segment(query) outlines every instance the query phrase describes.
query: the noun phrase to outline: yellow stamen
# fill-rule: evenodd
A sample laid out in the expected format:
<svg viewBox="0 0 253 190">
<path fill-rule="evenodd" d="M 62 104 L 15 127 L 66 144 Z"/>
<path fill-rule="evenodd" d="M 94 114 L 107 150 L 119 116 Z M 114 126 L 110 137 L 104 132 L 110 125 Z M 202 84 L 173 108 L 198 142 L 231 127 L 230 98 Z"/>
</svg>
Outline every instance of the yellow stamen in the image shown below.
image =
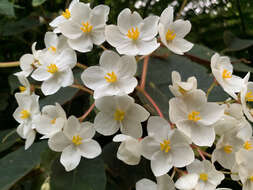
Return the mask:
<svg viewBox="0 0 253 190">
<path fill-rule="evenodd" d="M 169 30 L 169 28 L 166 34 L 166 40 L 170 42 L 171 41 L 176 37 L 176 35 L 173 30 Z"/>
<path fill-rule="evenodd" d="M 253 181 L 253 176 L 250 176 L 249 178 L 252 183 Z"/>
<path fill-rule="evenodd" d="M 117 77 L 115 73 L 113 72 L 111 73 L 107 73 L 107 75 L 103 78 L 105 78 L 107 82 L 112 83 L 116 82 L 117 81 Z"/>
<path fill-rule="evenodd" d="M 117 109 L 114 114 L 114 119 L 117 121 L 122 121 L 123 120 L 125 116 L 125 112 L 121 110 Z"/>
<path fill-rule="evenodd" d="M 230 78 L 232 78 L 232 76 L 230 72 L 228 70 L 224 69 L 222 75 L 223 79 Z"/>
<path fill-rule="evenodd" d="M 29 111 L 23 109 L 21 112 L 21 116 L 20 116 L 22 119 L 26 119 L 30 117 L 30 115 Z"/>
<path fill-rule="evenodd" d="M 81 144 L 82 144 L 82 140 L 83 140 L 78 134 L 77 136 L 73 136 L 72 142 L 77 146 Z"/>
<path fill-rule="evenodd" d="M 56 118 L 55 118 L 51 120 L 51 124 L 55 124 L 56 122 Z"/>
<path fill-rule="evenodd" d="M 205 173 L 201 173 L 199 176 L 200 179 L 204 181 L 207 181 L 208 179 L 208 175 Z"/>
<path fill-rule="evenodd" d="M 47 71 L 52 74 L 56 73 L 58 71 L 58 67 L 54 64 L 49 64 L 51 65 L 47 66 L 48 70 Z"/>
<path fill-rule="evenodd" d="M 252 92 L 247 92 L 245 96 L 245 100 L 251 102 L 253 101 L 253 97 Z"/>
<path fill-rule="evenodd" d="M 19 86 L 19 88 L 20 92 L 24 92 L 26 89 L 27 88 L 23 86 Z"/>
<path fill-rule="evenodd" d="M 69 9 L 64 9 L 66 10 L 62 12 L 62 16 L 66 18 L 67 19 L 69 19 L 71 17 L 71 13 L 70 13 Z"/>
<path fill-rule="evenodd" d="M 178 89 L 180 93 L 184 95 L 184 93 L 185 95 L 187 91 L 182 88 L 183 87 L 178 86 Z"/>
<path fill-rule="evenodd" d="M 57 49 L 56 48 L 55 46 L 51 46 L 47 49 L 50 50 L 51 50 L 55 53 Z"/>
<path fill-rule="evenodd" d="M 140 33 L 137 27 L 136 26 L 135 30 L 133 26 L 131 29 L 129 29 L 127 34 L 126 34 L 128 38 L 132 39 L 133 40 L 137 40 L 140 34 Z"/>
<path fill-rule="evenodd" d="M 243 146 L 245 148 L 243 149 L 249 150 L 253 149 L 252 143 L 250 141 L 246 141 Z"/>
<path fill-rule="evenodd" d="M 85 33 L 88 33 L 92 31 L 93 26 L 89 24 L 88 20 L 86 23 L 82 22 L 82 27 L 79 28 Z"/>
<path fill-rule="evenodd" d="M 192 112 L 188 114 L 188 119 L 192 121 L 196 122 L 202 118 L 198 116 L 200 113 L 201 112 L 193 111 Z"/>
<path fill-rule="evenodd" d="M 223 146 L 225 147 L 223 148 L 225 153 L 229 154 L 232 153 L 233 148 L 232 147 L 231 145 L 225 145 L 227 146 Z"/>
<path fill-rule="evenodd" d="M 165 151 L 163 152 L 168 153 L 169 152 L 171 148 L 170 144 L 170 140 L 168 139 L 169 140 L 164 140 L 163 143 L 160 143 L 160 147 L 161 151 Z"/>
</svg>

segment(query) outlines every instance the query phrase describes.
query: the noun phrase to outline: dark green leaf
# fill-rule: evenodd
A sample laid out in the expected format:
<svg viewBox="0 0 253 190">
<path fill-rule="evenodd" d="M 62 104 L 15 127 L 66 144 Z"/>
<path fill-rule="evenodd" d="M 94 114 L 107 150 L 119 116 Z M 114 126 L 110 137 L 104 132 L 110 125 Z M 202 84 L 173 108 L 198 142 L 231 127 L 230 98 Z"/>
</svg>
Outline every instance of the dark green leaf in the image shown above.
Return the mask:
<svg viewBox="0 0 253 190">
<path fill-rule="evenodd" d="M 11 94 L 13 94 L 16 89 L 20 86 L 20 83 L 17 77 L 18 76 L 16 76 L 12 74 L 13 75 L 9 75 L 8 80 L 10 86 Z"/>
<path fill-rule="evenodd" d="M 71 190 L 69 189 L 78 190 L 104 190 L 106 185 L 106 179 L 103 160 L 100 158 L 92 159 L 90 160 L 82 158 L 81 161 L 78 166 L 75 170 L 70 172 L 66 172 L 58 159 L 55 161 L 52 167 L 52 173 L 50 182 L 51 184 L 51 190 Z"/>
<path fill-rule="evenodd" d="M 2 93 L 0 93 L 0 98 L 1 96 L 0 101 L 0 111 L 1 111 L 5 110 L 8 105 L 8 102 L 9 94 L 4 92 Z"/>
<path fill-rule="evenodd" d="M 9 154 L 0 160 L 0 169 L 1 167 L 0 174 L 1 178 L 0 183 L 0 189 L 3 190 L 7 190 L 14 184 L 23 177 L 27 174 L 39 164 L 41 160 L 41 154 L 45 149 L 47 147 L 47 143 L 45 142 L 39 142 L 41 143 L 36 143 L 31 146 L 28 150 L 24 150 L 24 147 L 19 148 L 18 150 Z"/>
<path fill-rule="evenodd" d="M 32 2 L 32 6 L 34 6 L 34 7 L 42 5 L 46 0 L 33 0 Z"/>
<path fill-rule="evenodd" d="M 16 132 L 16 129 L 10 129 L 8 130 L 0 131 L 0 152 L 4 151 L 11 147 L 19 138 L 19 137 Z"/>
<path fill-rule="evenodd" d="M 14 17 L 15 15 L 14 8 L 14 4 L 10 2 L 7 0 L 0 0 L 0 14 L 1 14 Z"/>
</svg>

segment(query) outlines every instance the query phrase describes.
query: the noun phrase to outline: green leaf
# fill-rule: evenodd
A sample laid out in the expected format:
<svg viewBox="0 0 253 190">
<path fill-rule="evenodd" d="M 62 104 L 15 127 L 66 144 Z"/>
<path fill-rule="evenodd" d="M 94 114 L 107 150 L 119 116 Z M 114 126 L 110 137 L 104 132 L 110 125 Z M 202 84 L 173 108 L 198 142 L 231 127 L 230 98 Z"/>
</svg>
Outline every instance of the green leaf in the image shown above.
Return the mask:
<svg viewBox="0 0 253 190">
<path fill-rule="evenodd" d="M 235 36 L 232 32 L 228 31 L 225 31 L 224 34 L 224 41 L 227 47 L 223 52 L 227 52 L 238 51 L 246 49 L 251 46 L 253 45 L 253 40 L 247 39 L 241 39 Z"/>
<path fill-rule="evenodd" d="M 18 134 L 16 133 L 16 129 L 8 129 L 10 130 L 6 130 L 0 131 L 0 152 L 4 151 L 11 147 L 19 138 Z"/>
<path fill-rule="evenodd" d="M 46 0 L 33 0 L 32 2 L 32 6 L 34 6 L 34 7 L 42 5 Z"/>
<path fill-rule="evenodd" d="M 7 15 L 5 16 L 10 16 L 14 17 L 15 15 L 14 8 L 14 4 L 9 2 L 8 0 L 0 0 L 0 14 Z"/>
<path fill-rule="evenodd" d="M 18 76 L 16 76 L 12 74 L 10 76 L 9 74 L 8 81 L 8 82 L 10 86 L 11 94 L 13 94 L 16 89 L 20 86 L 20 83 L 17 77 Z"/>
<path fill-rule="evenodd" d="M 0 169 L 1 167 L 0 174 L 1 178 L 0 183 L 0 189 L 3 190 L 7 190 L 18 181 L 26 175 L 32 170 L 40 163 L 41 159 L 41 154 L 45 149 L 47 147 L 47 143 L 45 142 L 39 142 L 41 143 L 36 143 L 31 146 L 28 150 L 24 150 L 24 147 L 19 148 L 18 150 L 9 154 L 0 160 Z"/>
<path fill-rule="evenodd" d="M 76 169 L 70 172 L 66 172 L 63 166 L 61 165 L 59 160 L 57 159 L 54 163 L 52 167 L 52 171 L 50 183 L 51 187 L 50 189 L 53 190 L 71 190 L 69 189 L 78 190 L 104 190 L 106 185 L 106 179 L 103 160 L 99 157 L 98 158 L 89 160 L 87 159 L 82 158 L 81 161 Z"/>
<path fill-rule="evenodd" d="M 47 96 L 41 100 L 40 101 L 40 106 L 42 107 L 46 105 L 55 104 L 57 102 L 62 105 L 63 104 L 72 99 L 74 96 L 78 91 L 79 90 L 74 88 L 68 87 L 64 88 L 62 88 L 56 93 L 52 95 Z"/>
<path fill-rule="evenodd" d="M 2 111 L 6 109 L 8 105 L 8 103 L 9 93 L 4 92 L 0 92 L 0 98 L 1 96 L 0 101 L 0 111 Z"/>
</svg>

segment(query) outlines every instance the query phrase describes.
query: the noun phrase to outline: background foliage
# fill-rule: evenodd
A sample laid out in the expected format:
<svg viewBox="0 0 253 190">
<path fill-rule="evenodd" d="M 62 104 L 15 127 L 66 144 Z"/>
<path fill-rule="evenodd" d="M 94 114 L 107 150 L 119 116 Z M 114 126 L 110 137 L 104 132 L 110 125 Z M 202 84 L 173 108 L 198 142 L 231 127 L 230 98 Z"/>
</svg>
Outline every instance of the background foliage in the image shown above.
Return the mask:
<svg viewBox="0 0 253 190">
<path fill-rule="evenodd" d="M 186 38 L 195 44 L 194 48 L 184 56 L 173 55 L 166 49 L 160 49 L 150 61 L 146 88 L 149 93 L 157 102 L 166 118 L 168 118 L 168 99 L 173 96 L 169 91 L 168 86 L 171 82 L 171 71 L 176 70 L 180 72 L 184 78 L 195 75 L 198 80 L 198 87 L 206 91 L 214 79 L 210 76 L 210 58 L 215 51 L 231 56 L 234 66 L 237 75 L 243 76 L 249 71 L 253 71 L 253 1 L 245 0 L 144 0 L 90 0 L 85 2 L 89 2 L 92 7 L 101 4 L 106 4 L 111 7 L 108 23 L 116 23 L 117 16 L 123 8 L 128 7 L 132 10 L 137 10 L 143 17 L 152 14 L 159 15 L 169 4 L 174 6 L 176 13 L 181 12 L 183 18 L 192 21 L 192 31 Z M 69 173 L 65 172 L 59 162 L 59 154 L 51 152 L 44 141 L 39 142 L 39 136 L 36 143 L 28 150 L 24 151 L 23 142 L 15 132 L 17 124 L 11 116 L 17 106 L 13 94 L 17 91 L 18 81 L 12 74 L 18 71 L 18 68 L 2 68 L 0 63 L 0 177 L 0 190 L 10 189 L 17 190 L 35 190 L 40 189 L 47 190 L 50 185 L 52 190 L 62 189 L 103 190 L 134 189 L 135 182 L 144 177 L 154 179 L 150 170 L 148 161 L 143 160 L 139 166 L 128 166 L 116 159 L 117 143 L 111 143 L 111 137 L 96 137 L 103 148 L 103 153 L 99 158 L 92 160 L 83 159 L 77 169 Z M 23 54 L 31 52 L 31 46 L 34 41 L 38 41 L 38 48 L 44 48 L 43 40 L 45 32 L 52 29 L 47 24 L 69 5 L 70 0 L 0 0 L 0 62 L 17 61 Z M 60 90 L 57 94 L 45 97 L 38 90 L 37 94 L 41 95 L 41 106 L 58 102 L 63 105 L 68 115 L 81 116 L 93 101 L 89 95 L 69 87 Z M 78 54 L 78 61 L 89 66 L 97 64 L 101 52 L 101 48 L 94 48 L 92 52 L 84 54 Z M 220 87 L 215 87 L 209 98 L 212 101 L 222 101 L 227 97 Z M 134 93 L 138 101 L 142 103 L 153 115 L 157 114 L 141 94 Z M 240 188 L 235 182 L 225 181 L 222 187 Z M 77 83 L 81 83 L 79 78 L 81 71 L 75 68 L 75 75 Z M 87 119 L 93 121 L 96 112 L 93 112 Z M 138 69 L 141 70 L 141 62 Z"/>
</svg>

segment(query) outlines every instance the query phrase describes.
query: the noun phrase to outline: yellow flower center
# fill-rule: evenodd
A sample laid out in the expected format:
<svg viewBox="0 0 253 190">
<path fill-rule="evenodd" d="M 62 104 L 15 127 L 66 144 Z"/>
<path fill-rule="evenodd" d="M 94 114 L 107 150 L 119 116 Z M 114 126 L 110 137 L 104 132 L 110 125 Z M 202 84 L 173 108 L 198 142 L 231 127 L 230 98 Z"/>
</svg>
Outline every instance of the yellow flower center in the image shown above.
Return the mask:
<svg viewBox="0 0 253 190">
<path fill-rule="evenodd" d="M 78 134 L 77 136 L 73 136 L 72 142 L 77 146 L 81 144 L 82 144 L 82 140 L 83 140 Z"/>
<path fill-rule="evenodd" d="M 51 124 L 55 124 L 56 122 L 56 118 L 55 118 L 51 120 Z"/>
<path fill-rule="evenodd" d="M 70 13 L 69 9 L 64 9 L 66 10 L 62 12 L 62 16 L 66 18 L 67 19 L 69 19 L 71 17 L 71 13 Z"/>
<path fill-rule="evenodd" d="M 246 141 L 243 146 L 245 148 L 243 149 L 250 150 L 253 148 L 251 141 L 250 143 L 250 141 Z"/>
<path fill-rule="evenodd" d="M 92 31 L 93 26 L 89 24 L 88 20 L 85 24 L 85 22 L 82 22 L 82 27 L 79 28 L 85 33 L 88 33 Z"/>
<path fill-rule="evenodd" d="M 208 175 L 205 173 L 201 173 L 199 176 L 200 179 L 204 181 L 207 181 L 208 179 Z"/>
<path fill-rule="evenodd" d="M 169 29 L 168 30 L 166 34 L 166 40 L 170 42 L 171 41 L 176 37 L 176 34 L 174 33 L 175 32 Z"/>
<path fill-rule="evenodd" d="M 47 66 L 48 70 L 47 71 L 52 74 L 56 73 L 58 71 L 58 67 L 54 64 L 49 64 L 51 65 Z"/>
<path fill-rule="evenodd" d="M 193 111 L 192 112 L 188 114 L 188 119 L 192 121 L 196 122 L 202 118 L 198 116 L 200 113 L 201 112 Z"/>
<path fill-rule="evenodd" d="M 228 70 L 224 69 L 222 75 L 223 79 L 230 78 L 232 78 L 232 76 L 230 72 Z"/>
<path fill-rule="evenodd" d="M 20 92 L 24 92 L 26 89 L 27 88 L 23 86 L 19 86 L 19 88 Z"/>
<path fill-rule="evenodd" d="M 106 73 L 108 74 L 104 77 L 108 83 L 113 83 L 117 81 L 117 77 L 115 73 L 113 72 L 111 73 Z"/>
<path fill-rule="evenodd" d="M 225 153 L 229 154 L 232 153 L 233 148 L 232 147 L 231 145 L 225 145 L 227 146 L 223 146 L 225 147 L 223 148 Z"/>
<path fill-rule="evenodd" d="M 21 116 L 20 116 L 22 119 L 26 119 L 30 117 L 30 115 L 29 111 L 23 109 L 21 112 Z"/>
<path fill-rule="evenodd" d="M 252 183 L 253 181 L 253 176 L 250 176 L 249 178 Z"/>
<path fill-rule="evenodd" d="M 117 121 L 122 121 L 123 120 L 125 116 L 125 112 L 121 110 L 117 109 L 114 114 L 114 119 Z"/>
<path fill-rule="evenodd" d="M 187 91 L 182 88 L 183 87 L 178 86 L 178 89 L 180 93 L 184 95 L 184 93 L 185 95 Z"/>
<path fill-rule="evenodd" d="M 56 48 L 55 46 L 51 46 L 47 49 L 50 50 L 51 50 L 55 53 L 57 49 Z"/>
<path fill-rule="evenodd" d="M 169 152 L 171 148 L 170 144 L 170 140 L 168 139 L 169 140 L 164 140 L 163 143 L 160 143 L 160 147 L 161 151 L 165 151 L 163 152 L 168 153 Z"/>
<path fill-rule="evenodd" d="M 245 100 L 251 102 L 253 101 L 253 97 L 252 92 L 247 92 L 245 96 Z"/>
<path fill-rule="evenodd" d="M 137 40 L 140 34 L 140 33 L 137 27 L 136 26 L 135 30 L 133 26 L 131 29 L 129 29 L 127 34 L 126 34 L 128 38 L 132 39 L 133 40 Z"/>
</svg>

